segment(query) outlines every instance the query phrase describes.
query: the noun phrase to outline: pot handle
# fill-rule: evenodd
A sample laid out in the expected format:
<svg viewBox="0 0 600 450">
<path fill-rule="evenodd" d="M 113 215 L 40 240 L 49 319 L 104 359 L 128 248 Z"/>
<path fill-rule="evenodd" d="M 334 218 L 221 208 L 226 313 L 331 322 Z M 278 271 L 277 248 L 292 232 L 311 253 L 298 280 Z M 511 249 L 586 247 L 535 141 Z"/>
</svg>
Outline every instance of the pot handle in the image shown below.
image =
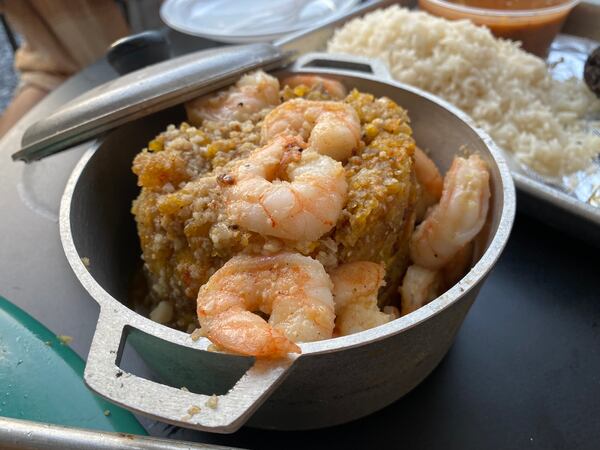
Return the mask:
<svg viewBox="0 0 600 450">
<path fill-rule="evenodd" d="M 123 371 L 117 364 L 121 357 L 125 341 L 125 328 L 134 325 L 127 323 L 114 307 L 101 307 L 100 315 L 89 353 L 83 379 L 88 387 L 101 396 L 118 405 L 157 420 L 188 428 L 220 433 L 231 433 L 239 429 L 269 396 L 288 374 L 295 358 L 272 360 L 257 360 L 226 394 L 217 396 L 217 403 L 215 408 L 208 406 L 209 396 L 191 392 L 157 383 Z"/>
<path fill-rule="evenodd" d="M 301 56 L 296 60 L 292 66 L 292 70 L 297 71 L 310 71 L 317 72 L 321 71 L 325 72 L 329 69 L 335 69 L 350 73 L 371 74 L 383 80 L 391 80 L 393 79 L 386 64 L 382 61 L 378 59 L 342 54 L 334 54 L 322 52 L 311 52 Z"/>
</svg>

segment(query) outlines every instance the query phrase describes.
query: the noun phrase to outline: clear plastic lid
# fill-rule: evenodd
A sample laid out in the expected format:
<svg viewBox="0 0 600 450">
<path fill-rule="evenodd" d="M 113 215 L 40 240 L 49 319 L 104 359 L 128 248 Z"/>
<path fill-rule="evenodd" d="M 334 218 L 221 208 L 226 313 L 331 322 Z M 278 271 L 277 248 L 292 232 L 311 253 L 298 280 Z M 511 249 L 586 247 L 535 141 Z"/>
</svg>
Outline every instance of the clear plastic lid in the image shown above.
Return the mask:
<svg viewBox="0 0 600 450">
<path fill-rule="evenodd" d="M 228 43 L 240 43 L 268 41 L 291 32 L 316 26 L 350 10 L 359 0 L 240 0 L 166 0 L 161 7 L 161 17 L 168 26 L 182 32 Z"/>
</svg>

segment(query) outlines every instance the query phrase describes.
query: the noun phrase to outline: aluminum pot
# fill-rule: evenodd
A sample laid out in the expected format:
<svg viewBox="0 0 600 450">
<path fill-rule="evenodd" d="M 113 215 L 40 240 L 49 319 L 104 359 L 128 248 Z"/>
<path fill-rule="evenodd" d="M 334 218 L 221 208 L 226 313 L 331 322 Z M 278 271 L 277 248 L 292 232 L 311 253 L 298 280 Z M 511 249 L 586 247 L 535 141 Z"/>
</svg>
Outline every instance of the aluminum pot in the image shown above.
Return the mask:
<svg viewBox="0 0 600 450">
<path fill-rule="evenodd" d="M 499 257 L 508 239 L 515 212 L 515 196 L 513 182 L 501 153 L 486 134 L 476 129 L 468 116 L 437 97 L 412 87 L 391 81 L 381 65 L 368 60 L 335 58 L 330 55 L 306 55 L 294 65 L 276 73 L 279 77 L 295 73 L 320 73 L 377 96 L 388 96 L 407 109 L 418 146 L 427 150 L 443 172 L 448 168 L 454 155 L 464 148 L 480 154 L 488 163 L 491 174 L 491 202 L 486 225 L 478 238 L 472 268 L 455 286 L 427 305 L 408 315 L 376 328 L 348 336 L 317 342 L 301 344 L 302 354 L 283 360 L 269 361 L 208 351 L 209 341 L 204 338 L 194 341 L 186 334 L 151 321 L 128 307 L 128 292 L 141 255 L 130 204 L 139 192 L 130 167 L 134 155 L 168 124 L 184 120 L 183 106 L 163 111 L 120 127 L 92 144 L 75 168 L 68 182 L 61 204 L 60 231 L 65 253 L 78 279 L 100 306 L 100 313 L 85 372 L 85 382 L 98 394 L 129 410 L 180 426 L 223 433 L 232 432 L 245 423 L 258 427 L 284 430 L 319 428 L 343 423 L 365 416 L 397 400 L 419 384 L 436 366 L 446 353 L 487 275 Z M 127 339 L 162 382 L 144 379 L 121 368 L 123 348 Z M 211 394 L 218 395 L 217 408 L 206 407 Z M 87 266 L 81 261 L 84 257 L 90 259 Z"/>
</svg>

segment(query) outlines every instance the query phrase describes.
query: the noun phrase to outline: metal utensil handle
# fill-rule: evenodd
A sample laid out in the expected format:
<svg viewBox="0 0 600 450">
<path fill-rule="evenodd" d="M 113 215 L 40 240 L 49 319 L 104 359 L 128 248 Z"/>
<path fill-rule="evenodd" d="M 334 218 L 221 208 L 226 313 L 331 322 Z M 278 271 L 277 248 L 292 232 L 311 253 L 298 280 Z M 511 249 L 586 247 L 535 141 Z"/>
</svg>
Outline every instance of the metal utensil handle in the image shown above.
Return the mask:
<svg viewBox="0 0 600 450">
<path fill-rule="evenodd" d="M 130 448 L 141 450 L 234 450 L 238 447 L 225 447 L 217 445 L 187 442 L 179 440 L 110 432 L 79 428 L 61 426 L 47 423 L 42 423 L 12 418 L 0 417 L 0 449 L 9 450 L 40 448 L 47 450 L 102 450 Z"/>
<path fill-rule="evenodd" d="M 189 428 L 220 433 L 230 433 L 235 431 L 246 422 L 251 415 L 270 394 L 286 377 L 294 359 L 271 360 L 257 359 L 251 368 L 240 378 L 229 392 L 223 395 L 217 396 L 217 406 L 213 408 L 206 406 L 210 396 L 182 390 L 151 381 L 126 372 L 117 366 L 125 343 L 124 331 L 127 326 L 133 326 L 124 320 L 117 310 L 102 305 L 97 326 L 89 353 L 84 375 L 84 379 L 89 388 L 108 400 L 126 408 L 162 421 Z"/>
<path fill-rule="evenodd" d="M 333 54 L 321 52 L 311 52 L 301 56 L 293 63 L 292 70 L 299 71 L 309 70 L 318 72 L 321 71 L 325 72 L 330 69 L 342 70 L 349 73 L 356 72 L 363 74 L 371 74 L 383 80 L 391 80 L 392 78 L 388 68 L 384 62 L 378 59 L 342 54 Z"/>
</svg>

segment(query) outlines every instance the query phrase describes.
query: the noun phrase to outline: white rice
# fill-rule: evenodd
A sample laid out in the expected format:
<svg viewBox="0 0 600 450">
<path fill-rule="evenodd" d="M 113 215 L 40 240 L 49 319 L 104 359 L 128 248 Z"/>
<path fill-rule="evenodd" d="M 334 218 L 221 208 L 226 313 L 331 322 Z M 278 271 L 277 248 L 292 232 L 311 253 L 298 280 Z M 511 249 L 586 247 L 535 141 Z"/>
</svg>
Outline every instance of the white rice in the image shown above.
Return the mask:
<svg viewBox="0 0 600 450">
<path fill-rule="evenodd" d="M 584 117 L 600 110 L 600 103 L 580 79 L 561 82 L 552 79 L 543 60 L 521 50 L 518 44 L 494 38 L 488 29 L 476 26 L 467 21 L 449 21 L 421 12 L 413 12 L 395 5 L 352 21 L 337 31 L 328 45 L 328 52 L 352 54 L 379 58 L 386 63 L 397 80 L 426 90 L 442 97 L 468 113 L 504 149 L 513 153 L 518 160 L 542 175 L 553 178 L 570 173 L 588 166 L 592 158 L 600 152 L 600 138 L 586 131 Z"/>
</svg>

